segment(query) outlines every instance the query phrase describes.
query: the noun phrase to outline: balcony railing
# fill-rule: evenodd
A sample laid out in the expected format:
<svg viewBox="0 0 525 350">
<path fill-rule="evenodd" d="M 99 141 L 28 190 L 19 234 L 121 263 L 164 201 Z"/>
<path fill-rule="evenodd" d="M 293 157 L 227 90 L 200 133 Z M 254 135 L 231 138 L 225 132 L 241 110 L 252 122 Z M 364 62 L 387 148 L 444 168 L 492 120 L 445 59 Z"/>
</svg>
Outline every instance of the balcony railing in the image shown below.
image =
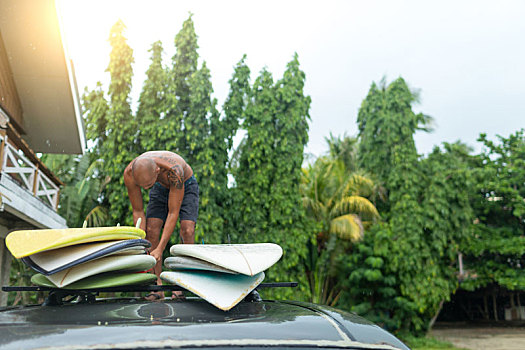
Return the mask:
<svg viewBox="0 0 525 350">
<path fill-rule="evenodd" d="M 1 143 L 0 148 L 0 156 L 2 176 L 7 175 L 16 182 L 23 188 L 30 192 L 44 203 L 56 211 L 58 207 L 60 187 L 61 183 L 54 175 L 40 160 L 23 140 L 19 136 L 10 124 L 7 132 L 0 139 Z"/>
</svg>

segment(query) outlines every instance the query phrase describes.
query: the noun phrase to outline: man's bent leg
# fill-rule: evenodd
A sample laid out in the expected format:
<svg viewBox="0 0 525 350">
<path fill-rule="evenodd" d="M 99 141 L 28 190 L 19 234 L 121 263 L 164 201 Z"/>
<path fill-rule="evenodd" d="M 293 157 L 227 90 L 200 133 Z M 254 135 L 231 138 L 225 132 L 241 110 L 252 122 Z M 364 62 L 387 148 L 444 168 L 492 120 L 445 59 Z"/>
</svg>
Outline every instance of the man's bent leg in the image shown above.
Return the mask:
<svg viewBox="0 0 525 350">
<path fill-rule="evenodd" d="M 180 223 L 181 228 L 180 231 L 180 235 L 182 240 L 184 244 L 194 244 L 195 236 L 195 222 L 190 220 L 181 220 Z"/>
<path fill-rule="evenodd" d="M 158 218 L 147 218 L 146 227 L 146 240 L 150 241 L 151 245 L 150 251 L 155 249 L 158 245 L 160 241 L 160 234 L 164 221 Z M 157 262 L 153 269 L 154 272 L 157 277 L 157 284 L 162 286 L 162 282 L 159 276 L 162 271 L 162 258 L 161 261 Z"/>
<path fill-rule="evenodd" d="M 180 235 L 181 239 L 184 244 L 194 244 L 194 240 L 195 222 L 194 222 L 190 220 L 181 220 L 180 223 L 181 228 L 180 231 Z M 179 291 L 175 291 L 173 292 L 172 293 L 172 299 L 184 299 L 184 295 L 183 292 Z"/>
<path fill-rule="evenodd" d="M 179 217 L 181 225 L 180 232 L 180 236 L 184 244 L 195 244 L 195 227 L 198 216 L 199 202 L 199 188 L 196 180 L 194 176 L 191 176 L 185 183 L 183 199 L 179 213 Z"/>
</svg>

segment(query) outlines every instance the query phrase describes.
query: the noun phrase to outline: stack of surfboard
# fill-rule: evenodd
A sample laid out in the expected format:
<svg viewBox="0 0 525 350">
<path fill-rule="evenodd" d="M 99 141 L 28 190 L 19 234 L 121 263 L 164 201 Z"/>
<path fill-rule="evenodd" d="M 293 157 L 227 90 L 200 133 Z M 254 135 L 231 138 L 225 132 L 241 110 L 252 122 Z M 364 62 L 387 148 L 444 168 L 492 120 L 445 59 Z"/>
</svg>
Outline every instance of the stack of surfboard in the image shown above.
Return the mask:
<svg viewBox="0 0 525 350">
<path fill-rule="evenodd" d="M 264 271 L 277 262 L 282 256 L 282 249 L 279 245 L 271 243 L 257 243 L 253 244 L 235 244 L 199 245 L 183 244 L 175 245 L 170 248 L 171 257 L 165 258 L 164 265 L 174 271 L 163 271 L 159 277 L 167 282 L 180 286 L 194 293 L 220 309 L 226 311 L 231 309 L 262 282 L 265 276 Z"/>
<path fill-rule="evenodd" d="M 155 258 L 145 254 L 150 244 L 145 238 L 145 232 L 139 228 L 122 226 L 116 227 L 29 230 L 12 231 L 6 238 L 6 245 L 14 257 L 19 259 L 39 273 L 33 276 L 31 280 L 34 284 L 48 287 L 70 289 L 78 289 L 99 288 L 148 283 L 155 281 L 156 275 L 148 273 L 136 273 L 151 269 L 156 263 Z"/>
</svg>

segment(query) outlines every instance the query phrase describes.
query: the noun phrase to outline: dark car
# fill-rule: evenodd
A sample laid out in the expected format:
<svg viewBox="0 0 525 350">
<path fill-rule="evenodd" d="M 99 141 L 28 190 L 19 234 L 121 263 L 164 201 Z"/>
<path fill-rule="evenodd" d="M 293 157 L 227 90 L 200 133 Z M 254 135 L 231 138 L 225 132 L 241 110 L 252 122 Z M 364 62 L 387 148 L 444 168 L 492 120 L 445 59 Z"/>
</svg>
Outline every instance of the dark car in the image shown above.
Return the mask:
<svg viewBox="0 0 525 350">
<path fill-rule="evenodd" d="M 401 341 L 376 325 L 356 315 L 331 308 L 302 302 L 260 300 L 256 297 L 249 301 L 245 300 L 226 313 L 201 299 L 189 297 L 182 301 L 168 299 L 151 302 L 136 298 L 114 298 L 93 300 L 86 302 L 65 303 L 53 306 L 36 305 L 4 308 L 0 310 L 0 348 L 5 349 L 143 349 L 197 348 L 202 349 L 215 348 L 314 348 L 335 349 L 339 348 L 362 349 L 408 349 Z"/>
</svg>

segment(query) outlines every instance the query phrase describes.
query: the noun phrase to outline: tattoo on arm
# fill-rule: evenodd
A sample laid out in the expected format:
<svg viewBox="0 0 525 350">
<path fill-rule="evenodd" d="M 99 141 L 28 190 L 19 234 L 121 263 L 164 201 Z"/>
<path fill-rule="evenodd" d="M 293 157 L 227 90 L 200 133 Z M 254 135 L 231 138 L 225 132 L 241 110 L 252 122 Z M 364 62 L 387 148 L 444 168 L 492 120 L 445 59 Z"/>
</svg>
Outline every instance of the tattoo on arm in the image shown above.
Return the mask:
<svg viewBox="0 0 525 350">
<path fill-rule="evenodd" d="M 171 186 L 173 186 L 177 189 L 182 189 L 183 185 L 184 172 L 181 166 L 177 164 L 170 168 L 167 175 L 169 181 Z"/>
</svg>

